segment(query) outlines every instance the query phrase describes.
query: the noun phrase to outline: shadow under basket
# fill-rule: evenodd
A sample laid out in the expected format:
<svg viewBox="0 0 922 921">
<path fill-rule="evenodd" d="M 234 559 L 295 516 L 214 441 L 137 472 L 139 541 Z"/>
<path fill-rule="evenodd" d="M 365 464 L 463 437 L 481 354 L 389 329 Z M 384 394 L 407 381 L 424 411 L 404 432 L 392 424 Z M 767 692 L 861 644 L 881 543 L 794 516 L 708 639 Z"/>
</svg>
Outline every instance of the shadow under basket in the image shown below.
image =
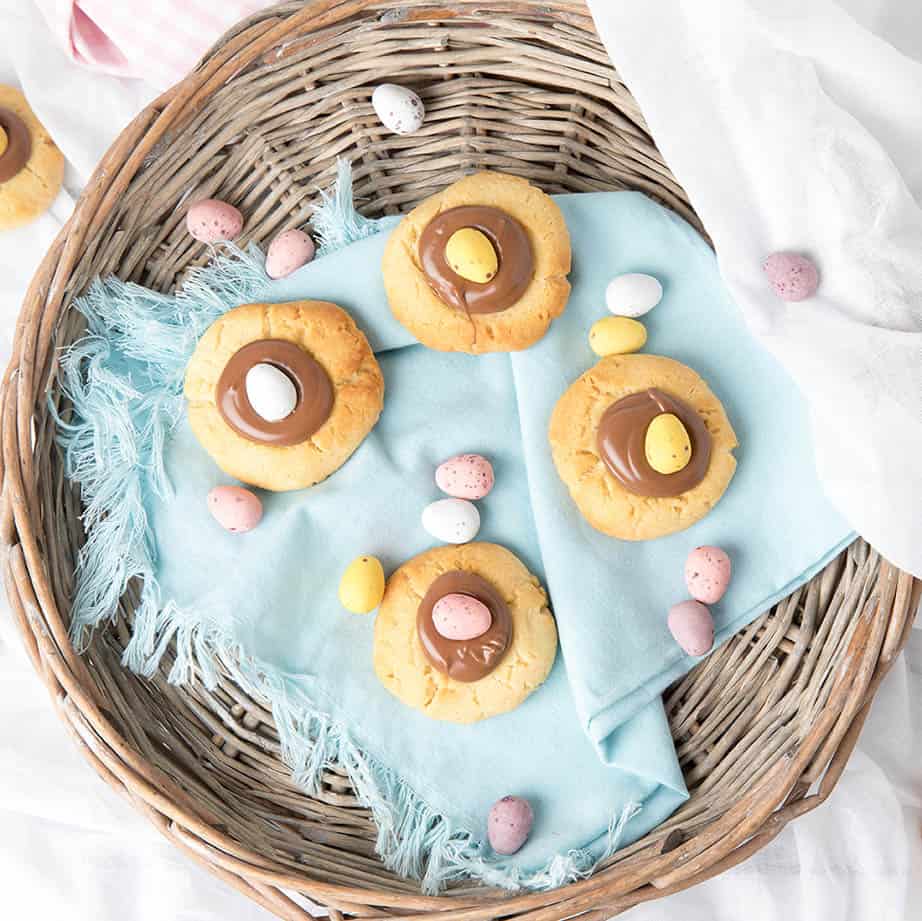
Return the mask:
<svg viewBox="0 0 922 921">
<path fill-rule="evenodd" d="M 525 176 L 550 193 L 637 188 L 702 229 L 687 199 L 654 146 L 636 103 L 613 69 L 585 7 L 579 2 L 317 2 L 275 6 L 242 23 L 222 38 L 190 76 L 140 113 L 107 153 L 27 291 L 2 402 L 4 572 L 12 606 L 30 656 L 69 731 L 92 766 L 186 854 L 282 919 L 306 919 L 303 897 L 327 907 L 333 917 L 407 917 L 479 921 L 501 917 L 549 921 L 577 916 L 596 921 L 707 879 L 747 858 L 830 794 L 853 748 L 875 692 L 908 635 L 921 586 L 859 540 L 807 584 L 755 621 L 668 691 L 664 701 L 691 798 L 671 819 L 613 857 L 590 878 L 550 892 L 514 894 L 463 883 L 434 898 L 385 869 L 374 853 L 375 828 L 342 774 L 330 768 L 317 795 L 308 796 L 291 781 L 266 702 L 249 697 L 225 675 L 215 690 L 168 685 L 169 654 L 153 679 L 141 679 L 120 666 L 136 592 L 127 591 L 114 625 L 97 631 L 85 656 L 77 657 L 67 637 L 76 555 L 83 541 L 80 496 L 65 479 L 45 391 L 67 412 L 55 384 L 56 352 L 81 334 L 81 317 L 70 306 L 94 278 L 112 273 L 164 292 L 209 255 L 184 229 L 184 201 L 215 196 L 236 204 L 249 218 L 243 240 L 266 245 L 280 229 L 308 224 L 318 190 L 331 187 L 337 156 L 352 160 L 357 207 L 368 216 L 399 213 L 473 169 L 490 168 Z M 418 90 L 428 110 L 424 128 L 412 136 L 394 136 L 381 126 L 369 102 L 375 84 L 395 80 Z"/>
</svg>

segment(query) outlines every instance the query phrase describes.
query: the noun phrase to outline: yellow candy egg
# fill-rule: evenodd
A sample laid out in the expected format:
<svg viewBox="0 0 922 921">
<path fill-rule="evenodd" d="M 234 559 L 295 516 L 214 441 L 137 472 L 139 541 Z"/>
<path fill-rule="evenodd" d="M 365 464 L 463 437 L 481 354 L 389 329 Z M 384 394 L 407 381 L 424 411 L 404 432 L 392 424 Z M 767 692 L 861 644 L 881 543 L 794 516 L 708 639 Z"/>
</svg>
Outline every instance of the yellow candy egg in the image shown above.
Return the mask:
<svg viewBox="0 0 922 921">
<path fill-rule="evenodd" d="M 385 589 L 385 579 L 382 565 L 378 559 L 372 556 L 361 556 L 352 561 L 346 569 L 341 579 L 338 593 L 341 604 L 351 613 L 366 614 L 378 607 L 383 597 Z"/>
<path fill-rule="evenodd" d="M 491 281 L 498 271 L 498 259 L 497 254 L 489 238 L 479 230 L 470 227 L 459 229 L 449 237 L 445 247 L 445 258 L 451 269 L 462 278 L 475 283 L 485 283 Z"/>
<path fill-rule="evenodd" d="M 672 474 L 684 469 L 691 459 L 691 442 L 687 430 L 676 415 L 669 413 L 664 413 L 655 417 L 649 424 L 645 437 L 645 456 L 649 465 L 660 474 Z"/>
<path fill-rule="evenodd" d="M 8 138 L 5 130 L 0 126 L 0 157 L 4 154 L 8 146 Z"/>
<path fill-rule="evenodd" d="M 646 327 L 637 320 L 622 316 L 608 316 L 599 320 L 591 327 L 589 335 L 589 345 L 594 352 L 601 357 L 618 354 L 625 354 L 637 351 L 645 345 L 647 338 Z"/>
</svg>

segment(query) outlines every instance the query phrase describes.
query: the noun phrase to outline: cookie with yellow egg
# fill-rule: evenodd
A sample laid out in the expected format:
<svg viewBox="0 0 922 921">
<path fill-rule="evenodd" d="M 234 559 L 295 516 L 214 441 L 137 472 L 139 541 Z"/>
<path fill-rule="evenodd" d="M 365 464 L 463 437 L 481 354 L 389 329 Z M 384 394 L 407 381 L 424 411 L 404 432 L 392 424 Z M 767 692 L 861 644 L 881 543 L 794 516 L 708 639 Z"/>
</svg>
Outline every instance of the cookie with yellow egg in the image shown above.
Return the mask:
<svg viewBox="0 0 922 921">
<path fill-rule="evenodd" d="M 595 529 L 618 539 L 637 541 L 653 539 L 686 529 L 709 513 L 723 495 L 735 471 L 736 436 L 722 404 L 697 373 L 677 360 L 646 354 L 606 356 L 574 382 L 557 402 L 549 424 L 549 437 L 555 468 L 583 516 Z"/>
<path fill-rule="evenodd" d="M 528 348 L 546 333 L 552 321 L 564 311 L 571 289 L 567 278 L 571 263 L 570 237 L 561 211 L 550 197 L 521 178 L 495 172 L 482 172 L 463 178 L 423 202 L 403 219 L 387 241 L 382 266 L 385 290 L 393 314 L 421 343 L 435 350 L 471 353 L 510 352 Z"/>
<path fill-rule="evenodd" d="M 14 87 L 0 85 L 0 231 L 12 229 L 29 223 L 47 210 L 55 199 L 62 185 L 64 173 L 64 157 L 35 115 L 22 93 Z"/>
</svg>

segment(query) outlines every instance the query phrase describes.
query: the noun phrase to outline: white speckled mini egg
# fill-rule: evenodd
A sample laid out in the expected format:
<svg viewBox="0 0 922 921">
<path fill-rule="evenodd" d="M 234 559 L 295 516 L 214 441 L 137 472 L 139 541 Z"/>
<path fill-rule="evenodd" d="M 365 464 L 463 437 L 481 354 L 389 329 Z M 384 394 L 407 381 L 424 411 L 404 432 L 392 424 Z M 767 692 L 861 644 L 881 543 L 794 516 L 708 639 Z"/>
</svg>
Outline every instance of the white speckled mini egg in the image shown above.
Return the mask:
<svg viewBox="0 0 922 921">
<path fill-rule="evenodd" d="M 263 511 L 260 499 L 248 489 L 237 486 L 217 486 L 209 492 L 207 502 L 209 511 L 218 523 L 227 530 L 233 533 L 244 533 L 253 529 L 261 519 Z"/>
<path fill-rule="evenodd" d="M 186 219 L 187 228 L 191 236 L 202 242 L 209 243 L 234 240 L 239 236 L 243 228 L 244 220 L 240 211 L 229 203 L 216 199 L 206 199 L 193 203 L 187 212 Z"/>
<path fill-rule="evenodd" d="M 423 510 L 421 521 L 424 529 L 433 537 L 446 543 L 459 544 L 467 543 L 475 538 L 480 528 L 480 516 L 478 510 L 471 502 L 456 498 L 434 501 Z"/>
<path fill-rule="evenodd" d="M 266 260 L 266 273 L 271 278 L 276 279 L 288 276 L 301 267 L 313 260 L 315 253 L 315 243 L 309 235 L 298 229 L 289 229 L 275 237 L 268 248 Z"/>
<path fill-rule="evenodd" d="M 709 609 L 703 604 L 697 601 L 690 600 L 671 606 L 668 616 L 668 627 L 679 646 L 688 654 L 694 656 L 702 656 L 709 652 L 714 643 L 714 623 Z"/>
<path fill-rule="evenodd" d="M 494 472 L 489 460 L 478 454 L 461 454 L 446 460 L 437 468 L 435 476 L 436 483 L 441 490 L 450 496 L 472 500 L 484 498 L 494 486 Z"/>
<path fill-rule="evenodd" d="M 726 552 L 716 546 L 701 546 L 694 549 L 688 556 L 685 567 L 685 578 L 688 589 L 693 598 L 706 604 L 712 604 L 718 602 L 726 592 L 731 578 L 731 561 Z"/>
<path fill-rule="evenodd" d="M 505 796 L 492 805 L 488 818 L 488 839 L 492 848 L 497 854 L 508 855 L 516 853 L 526 842 L 532 829 L 534 818 L 533 810 L 529 802 L 524 798 L 515 796 Z"/>
<path fill-rule="evenodd" d="M 385 127 L 397 134 L 401 135 L 413 133 L 422 126 L 425 113 L 423 104 L 419 96 L 408 88 L 389 83 L 376 86 L 372 96 L 372 103 L 374 110 Z"/>
<path fill-rule="evenodd" d="M 639 273 L 631 273 L 617 276 L 610 281 L 606 289 L 605 297 L 608 310 L 614 315 L 635 318 L 644 315 L 654 308 L 662 298 L 663 292 L 662 286 L 658 279 L 650 275 Z"/>
<path fill-rule="evenodd" d="M 253 410 L 262 418 L 269 422 L 277 422 L 283 420 L 295 410 L 298 401 L 297 390 L 288 375 L 270 363 L 262 362 L 254 365 L 247 371 L 245 379 L 246 396 Z"/>
</svg>

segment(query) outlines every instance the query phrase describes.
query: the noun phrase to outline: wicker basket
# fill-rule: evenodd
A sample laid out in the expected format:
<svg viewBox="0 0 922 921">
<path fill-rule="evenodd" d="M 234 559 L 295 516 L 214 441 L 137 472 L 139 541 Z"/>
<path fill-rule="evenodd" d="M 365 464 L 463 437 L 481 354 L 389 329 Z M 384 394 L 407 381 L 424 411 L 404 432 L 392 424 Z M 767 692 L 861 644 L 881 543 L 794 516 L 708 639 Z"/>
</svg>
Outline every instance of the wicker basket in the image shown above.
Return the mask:
<svg viewBox="0 0 922 921">
<path fill-rule="evenodd" d="M 112 273 L 165 291 L 207 255 L 183 230 L 184 200 L 214 195 L 236 203 L 247 216 L 247 237 L 265 245 L 279 229 L 305 224 L 318 189 L 331 185 L 336 156 L 352 158 L 358 206 L 369 215 L 400 212 L 473 168 L 490 167 L 526 176 L 550 192 L 635 188 L 653 196 L 698 226 L 697 217 L 648 136 L 636 104 L 614 71 L 581 2 L 482 2 L 406 0 L 397 7 L 360 0 L 284 4 L 249 19 L 223 38 L 193 74 L 138 115 L 108 152 L 31 285 L 22 311 L 2 402 L 4 568 L 10 598 L 30 655 L 73 739 L 106 782 L 123 793 L 180 849 L 281 918 L 306 918 L 293 892 L 328 906 L 333 917 L 408 916 L 470 921 L 504 916 L 546 921 L 579 915 L 594 921 L 716 875 L 764 846 L 791 820 L 822 803 L 836 783 L 866 717 L 873 694 L 907 636 L 921 586 L 859 541 L 814 579 L 718 650 L 667 694 L 666 705 L 691 798 L 669 821 L 621 852 L 590 879 L 550 892 L 513 895 L 468 884 L 433 899 L 386 870 L 374 855 L 372 822 L 340 772 L 328 770 L 320 795 L 308 797 L 291 783 L 268 710 L 225 678 L 216 690 L 171 687 L 165 680 L 169 656 L 154 679 L 142 680 L 120 667 L 134 595 L 128 591 L 114 627 L 98 631 L 86 656 L 77 658 L 66 636 L 76 553 L 81 544 L 80 498 L 64 479 L 45 394 L 54 385 L 55 351 L 80 333 L 80 319 L 69 306 L 94 276 Z M 410 138 L 382 130 L 370 107 L 371 88 L 388 79 L 414 85 L 427 104 L 426 126 Z"/>
</svg>

